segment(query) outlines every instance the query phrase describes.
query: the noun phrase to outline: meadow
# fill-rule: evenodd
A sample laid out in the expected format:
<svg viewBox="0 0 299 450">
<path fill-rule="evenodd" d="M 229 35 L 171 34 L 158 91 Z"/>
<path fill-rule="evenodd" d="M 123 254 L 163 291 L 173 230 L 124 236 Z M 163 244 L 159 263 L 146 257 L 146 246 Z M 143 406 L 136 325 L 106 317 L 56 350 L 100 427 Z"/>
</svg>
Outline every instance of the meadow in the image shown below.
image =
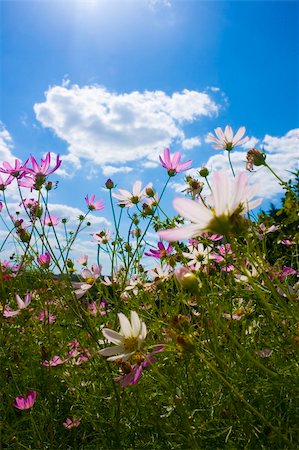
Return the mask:
<svg viewBox="0 0 299 450">
<path fill-rule="evenodd" d="M 235 173 L 230 160 L 231 151 L 246 140 L 243 127 L 234 136 L 230 126 L 223 131 L 218 127 L 209 138 L 216 148 L 227 150 L 231 171 L 210 171 L 203 166 L 196 176 L 186 175 L 186 190 L 174 199 L 175 217 L 168 217 L 163 208 L 163 196 L 170 179 L 191 167 L 191 161 L 181 162 L 181 153 L 165 150 L 159 158 L 166 174 L 164 191 L 157 193 L 151 183 L 144 187 L 138 180 L 126 190 L 117 186 L 112 179 L 106 180 L 105 187 L 109 192 L 114 229 L 93 230 L 88 221 L 89 212 L 104 214 L 106 207 L 96 193 L 85 197 L 86 213 L 79 217 L 77 227 L 69 230 L 67 221 L 52 215 L 50 207 L 53 175 L 61 164 L 60 156 L 53 162 L 49 153 L 39 162 L 32 156 L 23 164 L 18 160 L 0 164 L 0 220 L 7 233 L 1 243 L 1 252 L 12 246 L 11 258 L 0 260 L 1 338 L 1 448 L 35 449 L 298 449 L 298 352 L 299 338 L 298 315 L 298 173 L 290 180 L 280 180 L 284 196 L 280 206 L 254 216 L 251 211 L 261 203 L 258 186 L 249 184 L 250 171 L 261 165 L 278 177 L 267 164 L 266 154 L 257 148 L 244 153 L 247 164 L 242 173 Z M 80 255 L 77 268 L 71 250 L 87 226 L 98 250 L 96 260 L 91 261 L 88 255 Z M 18 186 L 20 210 L 18 215 L 11 213 L 7 199 L 7 192 L 13 184 Z M 105 274 L 100 264 L 103 253 L 110 258 L 110 272 Z M 156 232 L 157 243 L 151 243 L 146 235 Z M 124 217 L 130 220 L 128 229 L 124 233 L 122 223 Z M 58 227 L 64 230 L 64 240 L 58 232 Z"/>
</svg>

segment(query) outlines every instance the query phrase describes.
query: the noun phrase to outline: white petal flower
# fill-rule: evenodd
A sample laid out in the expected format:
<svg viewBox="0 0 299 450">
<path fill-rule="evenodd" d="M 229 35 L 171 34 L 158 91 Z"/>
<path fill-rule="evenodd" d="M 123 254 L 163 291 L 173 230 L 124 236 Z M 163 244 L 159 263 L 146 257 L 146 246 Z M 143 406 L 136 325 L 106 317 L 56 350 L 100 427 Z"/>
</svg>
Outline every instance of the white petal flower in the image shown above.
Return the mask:
<svg viewBox="0 0 299 450">
<path fill-rule="evenodd" d="M 133 186 L 132 193 L 128 191 L 123 189 L 119 189 L 119 193 L 118 194 L 114 193 L 112 195 L 119 200 L 119 205 L 122 205 L 129 208 L 133 207 L 135 205 L 141 201 L 146 195 L 146 189 L 152 187 L 152 183 L 150 183 L 143 188 L 145 189 L 141 189 L 141 181 L 137 180 L 134 184 Z"/>
<path fill-rule="evenodd" d="M 108 360 L 112 361 L 120 359 L 125 360 L 129 359 L 135 352 L 140 351 L 147 332 L 145 323 L 141 321 L 138 315 L 135 311 L 131 311 L 130 320 L 122 313 L 118 314 L 120 325 L 120 331 L 117 332 L 108 328 L 103 328 L 102 332 L 107 341 L 112 343 L 114 346 L 103 349 L 99 352 L 102 356 L 108 356 Z"/>
<path fill-rule="evenodd" d="M 230 151 L 235 147 L 241 145 L 245 143 L 249 140 L 249 137 L 242 138 L 247 130 L 244 126 L 240 127 L 235 135 L 234 135 L 231 127 L 228 124 L 225 128 L 224 133 L 220 127 L 216 128 L 214 131 L 217 137 L 216 137 L 211 133 L 208 134 L 207 139 L 215 143 L 216 145 L 212 146 L 216 149 L 224 149 Z"/>
<path fill-rule="evenodd" d="M 192 223 L 178 228 L 158 231 L 159 237 L 170 242 L 196 237 L 206 232 L 221 234 L 226 234 L 233 225 L 233 219 L 260 205 L 262 199 L 251 201 L 249 200 L 258 192 L 258 186 L 249 186 L 248 179 L 246 173 L 242 173 L 232 180 L 230 179 L 227 171 L 224 170 L 213 173 L 213 183 L 212 187 L 213 195 L 206 199 L 208 206 L 199 199 L 196 201 L 185 198 L 176 198 L 173 203 L 174 209 L 184 218 Z"/>
</svg>

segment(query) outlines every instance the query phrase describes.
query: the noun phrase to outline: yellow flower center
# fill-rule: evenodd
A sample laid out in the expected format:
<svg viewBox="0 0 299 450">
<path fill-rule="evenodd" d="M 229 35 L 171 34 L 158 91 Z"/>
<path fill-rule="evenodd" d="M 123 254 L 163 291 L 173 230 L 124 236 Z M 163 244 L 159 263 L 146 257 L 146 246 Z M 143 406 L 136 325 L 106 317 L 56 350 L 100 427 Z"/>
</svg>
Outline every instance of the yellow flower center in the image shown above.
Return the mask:
<svg viewBox="0 0 299 450">
<path fill-rule="evenodd" d="M 136 351 L 138 348 L 138 339 L 135 337 L 131 336 L 129 337 L 124 339 L 123 345 L 125 350 L 125 351 L 130 352 Z"/>
<path fill-rule="evenodd" d="M 93 285 L 92 284 L 94 283 L 94 279 L 91 277 L 90 277 L 85 280 L 87 284 Z"/>
</svg>

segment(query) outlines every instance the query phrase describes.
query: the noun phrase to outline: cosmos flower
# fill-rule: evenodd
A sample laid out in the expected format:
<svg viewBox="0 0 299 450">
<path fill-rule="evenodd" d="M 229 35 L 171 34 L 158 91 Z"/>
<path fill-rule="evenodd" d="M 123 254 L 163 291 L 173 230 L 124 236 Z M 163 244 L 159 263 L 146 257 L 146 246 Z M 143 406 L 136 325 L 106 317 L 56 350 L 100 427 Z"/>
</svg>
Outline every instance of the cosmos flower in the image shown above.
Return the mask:
<svg viewBox="0 0 299 450">
<path fill-rule="evenodd" d="M 50 264 L 51 260 L 51 255 L 47 252 L 44 254 L 40 254 L 37 259 L 38 263 L 41 267 L 48 268 Z"/>
<path fill-rule="evenodd" d="M 18 178 L 20 177 L 27 172 L 28 172 L 28 168 L 26 166 L 28 162 L 28 159 L 24 164 L 23 166 L 20 161 L 21 160 L 16 159 L 15 162 L 14 167 L 8 162 L 4 161 L 3 163 L 3 167 L 0 167 L 0 172 L 10 175 L 12 177 Z M 8 179 L 5 181 L 8 181 L 9 177 Z"/>
<path fill-rule="evenodd" d="M 123 189 L 119 189 L 119 194 L 113 193 L 112 195 L 119 200 L 119 204 L 120 206 L 124 206 L 130 208 L 139 203 L 142 199 L 146 197 L 146 191 L 147 189 L 152 187 L 152 183 L 150 183 L 144 187 L 144 189 L 141 188 L 142 184 L 141 185 L 141 181 L 136 181 L 133 186 L 132 193 L 128 191 Z"/>
<path fill-rule="evenodd" d="M 190 169 L 190 166 L 193 160 L 189 160 L 183 163 L 180 163 L 181 158 L 181 154 L 180 152 L 176 152 L 171 156 L 170 152 L 168 148 L 164 148 L 163 159 L 160 155 L 159 157 L 160 161 L 163 167 L 163 168 L 167 169 L 169 177 L 174 177 L 177 173 Z"/>
<path fill-rule="evenodd" d="M 141 321 L 138 315 L 135 311 L 131 311 L 130 320 L 122 313 L 118 313 L 118 316 L 120 324 L 120 332 L 117 332 L 108 328 L 103 328 L 102 332 L 107 341 L 113 343 L 114 346 L 103 349 L 98 352 L 103 356 L 108 356 L 107 360 L 112 361 L 119 360 L 117 359 L 127 360 L 135 353 L 141 350 L 143 342 L 147 333 L 145 322 Z"/>
<path fill-rule="evenodd" d="M 199 243 L 197 247 L 191 246 L 193 245 L 189 246 L 188 247 L 189 252 L 183 252 L 183 256 L 189 260 L 187 264 L 187 265 L 192 267 L 195 270 L 199 270 L 202 266 L 207 264 L 209 261 L 210 257 L 209 257 L 211 249 L 208 247 L 204 248 L 203 244 Z"/>
<path fill-rule="evenodd" d="M 212 146 L 216 149 L 224 149 L 230 151 L 235 147 L 241 145 L 245 143 L 249 140 L 249 137 L 242 138 L 247 130 L 244 126 L 240 127 L 235 135 L 234 135 L 231 127 L 228 124 L 225 128 L 224 133 L 220 127 L 217 127 L 214 131 L 217 137 L 216 137 L 211 133 L 208 134 L 207 139 L 211 141 L 215 142 L 216 145 Z"/>
<path fill-rule="evenodd" d="M 150 249 L 149 252 L 145 252 L 146 257 L 147 256 L 150 256 L 161 259 L 162 258 L 172 253 L 173 247 L 169 244 L 167 248 L 166 249 L 164 245 L 162 242 L 158 242 L 157 247 L 158 245 L 158 250 L 156 249 Z"/>
<path fill-rule="evenodd" d="M 95 197 L 95 194 L 92 194 L 89 199 L 88 195 L 86 195 L 85 200 L 87 204 L 89 210 L 100 210 L 104 209 L 103 201 L 102 200 L 94 201 Z"/>
<path fill-rule="evenodd" d="M 74 416 L 73 419 L 69 418 L 67 418 L 63 425 L 66 429 L 70 429 L 79 427 L 81 421 L 80 420 L 77 416 Z"/>
<path fill-rule="evenodd" d="M 27 293 L 26 293 L 23 301 L 20 296 L 17 293 L 15 297 L 19 309 L 15 311 L 14 311 L 7 305 L 6 305 L 3 313 L 3 317 L 7 318 L 15 316 L 19 314 L 20 314 L 21 310 L 26 309 L 29 305 L 31 302 L 31 294 Z"/>
<path fill-rule="evenodd" d="M 194 238 L 206 232 L 224 235 L 234 230 L 234 226 L 241 215 L 256 207 L 261 203 L 262 199 L 258 199 L 254 201 L 249 201 L 256 193 L 258 189 L 257 185 L 251 187 L 248 183 L 248 178 L 246 173 L 241 173 L 231 181 L 227 172 L 223 170 L 213 173 L 213 195 L 205 201 L 210 205 L 205 204 L 199 199 L 196 201 L 185 198 L 176 198 L 173 203 L 175 209 L 180 215 L 191 222 L 191 224 L 172 229 L 157 231 L 160 238 L 170 242 L 186 239 Z"/>
<path fill-rule="evenodd" d="M 20 410 L 26 410 L 31 408 L 34 404 L 36 400 L 37 395 L 37 391 L 28 391 L 27 395 L 24 397 L 20 395 L 16 397 L 16 398 L 13 404 L 14 407 Z"/>
<path fill-rule="evenodd" d="M 59 224 L 60 223 L 60 219 L 58 218 L 53 214 L 46 214 L 46 215 L 42 221 L 43 225 L 51 226 L 53 227 Z"/>
</svg>

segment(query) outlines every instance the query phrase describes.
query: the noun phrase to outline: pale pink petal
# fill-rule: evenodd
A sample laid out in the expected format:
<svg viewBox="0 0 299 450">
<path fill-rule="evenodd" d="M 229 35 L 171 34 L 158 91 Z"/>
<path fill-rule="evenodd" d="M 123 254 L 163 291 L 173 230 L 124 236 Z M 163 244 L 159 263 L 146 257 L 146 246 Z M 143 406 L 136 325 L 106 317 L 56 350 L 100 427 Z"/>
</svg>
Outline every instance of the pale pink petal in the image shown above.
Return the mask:
<svg viewBox="0 0 299 450">
<path fill-rule="evenodd" d="M 122 313 L 118 313 L 119 323 L 120 321 L 121 334 L 125 337 L 130 337 L 132 334 L 132 328 L 129 319 Z"/>
<path fill-rule="evenodd" d="M 119 355 L 122 351 L 123 353 L 124 349 L 122 345 L 114 345 L 116 346 L 105 348 L 106 349 L 101 349 L 99 352 L 102 356 L 106 356 Z"/>
<path fill-rule="evenodd" d="M 233 140 L 233 131 L 231 127 L 232 126 L 227 125 L 225 128 L 224 134 L 227 142 L 232 142 Z"/>
<path fill-rule="evenodd" d="M 159 236 L 160 237 L 165 240 L 171 242 L 179 241 L 180 240 L 187 239 L 200 235 L 203 230 L 202 230 L 198 224 L 191 224 L 193 225 L 188 225 L 180 227 L 181 228 L 176 228 L 165 230 L 161 230 L 157 232 Z"/>
<path fill-rule="evenodd" d="M 135 311 L 131 311 L 131 323 L 133 334 L 133 336 L 138 337 L 139 334 L 141 329 L 141 322 L 138 315 Z"/>
<path fill-rule="evenodd" d="M 202 204 L 186 198 L 175 198 L 173 202 L 173 206 L 180 215 L 186 219 L 194 223 L 202 224 L 206 225 L 206 223 L 210 221 L 213 217 L 212 212 L 206 207 Z"/>
<path fill-rule="evenodd" d="M 113 330 L 106 328 L 105 327 L 102 331 L 103 336 L 110 342 L 111 342 L 117 345 L 121 345 L 123 341 L 123 336 L 117 332 L 116 332 Z"/>
<path fill-rule="evenodd" d="M 242 127 L 240 127 L 234 137 L 233 142 L 234 145 L 237 145 L 238 141 L 243 137 L 246 131 L 246 129 L 243 125 Z"/>
</svg>

